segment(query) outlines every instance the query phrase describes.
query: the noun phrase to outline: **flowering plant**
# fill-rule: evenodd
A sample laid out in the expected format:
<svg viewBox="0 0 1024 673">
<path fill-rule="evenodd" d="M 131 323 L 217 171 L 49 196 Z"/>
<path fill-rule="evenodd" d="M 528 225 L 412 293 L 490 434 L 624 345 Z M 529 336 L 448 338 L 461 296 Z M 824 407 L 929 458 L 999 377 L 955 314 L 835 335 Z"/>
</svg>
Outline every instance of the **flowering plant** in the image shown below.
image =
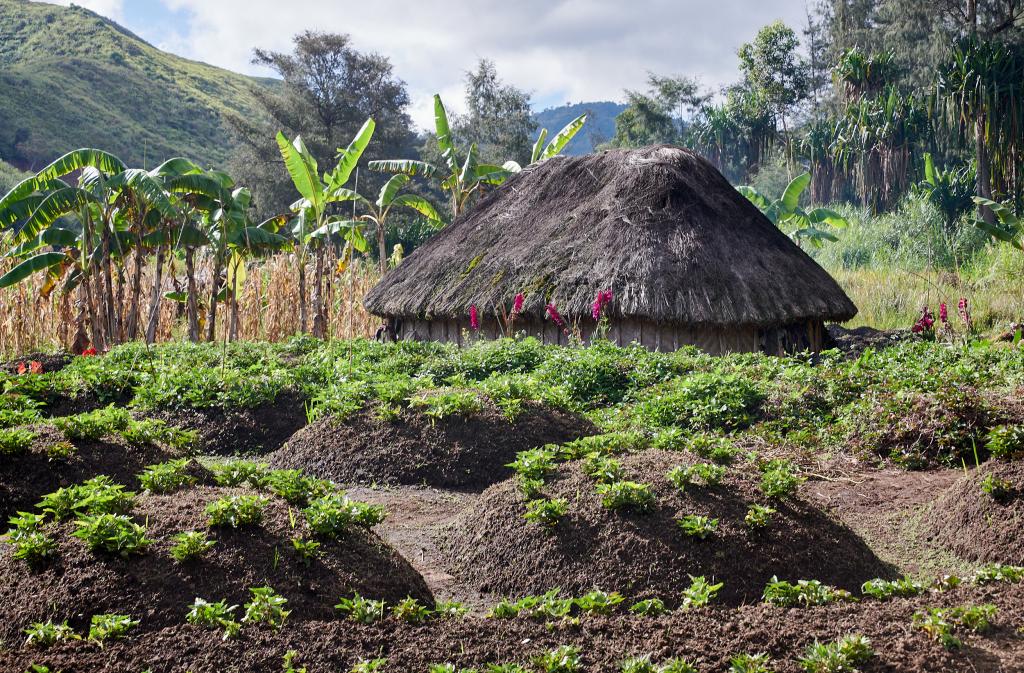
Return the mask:
<svg viewBox="0 0 1024 673">
<path fill-rule="evenodd" d="M 555 304 L 552 302 L 546 305 L 546 312 L 549 317 L 563 332 L 567 337 L 571 335 L 567 324 L 559 312 Z"/>
<path fill-rule="evenodd" d="M 470 306 L 469 314 L 470 318 L 470 326 L 473 331 L 479 331 L 480 326 L 477 308 L 475 304 Z"/>
<path fill-rule="evenodd" d="M 604 339 L 607 335 L 609 327 L 609 322 L 607 314 L 605 310 L 611 302 L 613 297 L 612 292 L 609 288 L 608 290 L 598 291 L 592 306 L 592 317 L 598 324 L 595 330 L 595 337 Z"/>
<path fill-rule="evenodd" d="M 18 364 L 17 371 L 18 375 L 31 374 L 39 374 L 43 373 L 43 366 L 41 362 L 33 360 L 26 362 L 21 362 Z"/>
</svg>

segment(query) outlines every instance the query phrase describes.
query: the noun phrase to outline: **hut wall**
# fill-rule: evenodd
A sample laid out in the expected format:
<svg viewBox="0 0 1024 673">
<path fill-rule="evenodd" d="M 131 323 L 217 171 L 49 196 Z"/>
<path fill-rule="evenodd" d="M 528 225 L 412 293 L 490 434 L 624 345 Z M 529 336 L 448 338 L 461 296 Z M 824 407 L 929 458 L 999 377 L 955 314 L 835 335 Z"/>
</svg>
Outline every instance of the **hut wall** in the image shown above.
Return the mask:
<svg viewBox="0 0 1024 673">
<path fill-rule="evenodd" d="M 824 328 L 820 320 L 768 328 L 759 328 L 751 326 L 721 327 L 693 327 L 639 320 L 612 321 L 607 338 L 621 347 L 636 343 L 655 351 L 672 351 L 685 346 L 695 346 L 710 354 L 722 354 L 734 352 L 763 352 L 777 355 L 806 351 L 820 351 L 823 345 Z M 462 321 L 450 320 L 403 320 L 397 329 L 400 340 L 428 340 L 462 344 L 474 338 L 468 318 Z M 544 344 L 569 345 L 570 339 L 551 321 L 518 321 L 513 325 L 514 333 L 537 337 Z M 495 319 L 482 319 L 478 336 L 485 338 L 496 338 L 504 334 L 504 326 Z M 593 324 L 578 328 L 583 340 L 589 343 L 594 333 Z"/>
</svg>

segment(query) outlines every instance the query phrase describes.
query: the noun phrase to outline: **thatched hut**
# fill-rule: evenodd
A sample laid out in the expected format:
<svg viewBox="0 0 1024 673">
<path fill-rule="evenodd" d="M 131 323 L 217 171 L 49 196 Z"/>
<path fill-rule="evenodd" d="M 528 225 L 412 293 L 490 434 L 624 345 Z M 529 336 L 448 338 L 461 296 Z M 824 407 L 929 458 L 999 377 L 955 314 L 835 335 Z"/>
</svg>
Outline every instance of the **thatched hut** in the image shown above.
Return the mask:
<svg viewBox="0 0 1024 673">
<path fill-rule="evenodd" d="M 598 291 L 612 290 L 608 338 L 622 345 L 637 342 L 652 349 L 671 350 L 691 343 L 710 353 L 763 351 L 773 353 L 821 349 L 825 338 L 824 323 L 849 320 L 857 309 L 834 280 L 733 187 L 711 164 L 689 151 L 668 145 L 634 150 L 611 150 L 588 156 L 553 158 L 523 170 L 414 252 L 367 294 L 364 304 L 371 313 L 385 318 L 393 338 L 461 342 L 470 329 L 470 306 L 477 307 L 480 333 L 492 338 L 503 334 L 515 294 L 524 293 L 525 303 L 513 327 L 551 343 L 568 343 L 567 335 L 545 315 L 549 302 L 586 340 L 594 331 L 591 305 Z"/>
</svg>

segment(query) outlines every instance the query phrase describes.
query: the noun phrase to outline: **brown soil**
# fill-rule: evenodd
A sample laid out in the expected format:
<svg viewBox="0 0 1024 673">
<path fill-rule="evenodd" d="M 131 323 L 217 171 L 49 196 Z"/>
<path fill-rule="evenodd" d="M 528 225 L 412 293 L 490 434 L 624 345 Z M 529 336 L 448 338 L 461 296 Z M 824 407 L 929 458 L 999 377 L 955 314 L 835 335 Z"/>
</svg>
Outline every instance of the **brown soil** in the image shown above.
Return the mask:
<svg viewBox="0 0 1024 673">
<path fill-rule="evenodd" d="M 827 326 L 828 338 L 828 347 L 834 347 L 853 357 L 858 357 L 869 348 L 880 350 L 899 342 L 915 338 L 908 330 L 879 330 L 865 326 L 850 329 L 835 324 Z"/>
<path fill-rule="evenodd" d="M 488 489 L 476 504 L 446 530 L 441 545 L 447 554 L 453 573 L 474 584 L 481 591 L 514 596 L 539 593 L 558 586 L 573 596 L 595 587 L 635 597 L 658 596 L 670 604 L 678 603 L 680 590 L 690 585 L 689 575 L 703 575 L 725 583 L 719 598 L 728 604 L 758 600 L 773 574 L 784 580 L 815 579 L 853 591 L 870 578 L 893 576 L 894 569 L 881 562 L 855 533 L 801 498 L 774 504 L 778 511 L 767 528 L 753 531 L 743 523 L 749 504 L 765 502 L 757 487 L 759 476 L 746 467 L 732 467 L 720 486 L 709 488 L 691 486 L 682 494 L 663 477 L 675 465 L 694 462 L 689 454 L 649 451 L 621 458 L 627 479 L 653 484 L 658 505 L 648 513 L 613 512 L 603 506 L 593 481 L 583 474 L 578 463 L 562 466 L 557 480 L 548 483 L 544 494 L 569 500 L 569 514 L 551 531 L 523 520 L 524 502 L 512 479 Z M 687 513 L 719 518 L 717 533 L 705 540 L 684 536 L 675 521 Z"/>
<path fill-rule="evenodd" d="M 169 460 L 175 456 L 155 446 L 130 446 L 116 438 L 101 442 L 75 441 L 76 453 L 68 458 L 51 458 L 46 455 L 46 447 L 65 439 L 62 433 L 51 426 L 41 425 L 29 428 L 38 433 L 30 451 L 20 455 L 4 456 L 0 463 L 0 522 L 6 523 L 8 517 L 17 511 L 30 509 L 45 495 L 61 487 L 76 484 L 99 475 L 104 474 L 132 489 L 137 488 L 137 474 L 149 465 Z"/>
<path fill-rule="evenodd" d="M 58 559 L 50 566 L 33 573 L 24 562 L 14 559 L 9 546 L 0 551 L 0 604 L 8 608 L 0 630 L 0 640 L 17 641 L 23 628 L 38 620 L 67 621 L 79 628 L 94 614 L 111 613 L 132 615 L 143 622 L 139 629 L 150 630 L 183 623 L 188 607 L 196 596 L 240 605 L 248 599 L 248 588 L 268 585 L 287 598 L 292 622 L 333 618 L 338 598 L 354 593 L 396 601 L 408 595 L 430 602 L 432 597 L 422 578 L 372 532 L 356 529 L 338 542 L 323 541 L 322 556 L 306 566 L 292 549 L 290 538 L 307 534 L 301 514 L 294 517 L 285 501 L 274 498 L 267 504 L 262 525 L 239 529 L 212 529 L 211 536 L 218 544 L 197 562 L 178 564 L 168 556 L 171 535 L 186 530 L 203 530 L 206 524 L 205 505 L 223 494 L 240 493 L 244 490 L 198 487 L 167 495 L 139 495 L 134 513 L 135 520 L 148 526 L 148 537 L 156 541 L 145 554 L 125 559 L 91 553 L 79 539 L 71 537 L 72 524 L 50 524 L 59 545 Z"/>
<path fill-rule="evenodd" d="M 50 354 L 37 352 L 25 355 L 21 357 L 0 363 L 0 372 L 11 374 L 17 374 L 20 363 L 27 366 L 30 362 L 35 361 L 41 363 L 43 372 L 58 372 L 72 362 L 73 356 L 68 353 L 60 353 Z"/>
<path fill-rule="evenodd" d="M 963 476 L 939 496 L 923 519 L 923 531 L 935 543 L 968 560 L 1024 565 L 1024 463 L 991 461 Z M 982 492 L 982 480 L 989 475 L 1010 482 L 1010 493 L 996 498 Z"/>
<path fill-rule="evenodd" d="M 460 668 L 481 667 L 486 663 L 511 662 L 528 663 L 531 657 L 564 644 L 580 647 L 586 673 L 618 673 L 622 659 L 650 654 L 656 663 L 670 657 L 686 657 L 704 673 L 723 673 L 735 653 L 767 652 L 772 659 L 772 670 L 778 673 L 800 673 L 798 659 L 813 641 L 831 641 L 850 633 L 862 633 L 870 639 L 877 657 L 857 669 L 865 673 L 1019 673 L 1024 670 L 1024 638 L 1018 630 L 1024 621 L 1024 585 L 1000 589 L 970 587 L 947 593 L 885 602 L 876 601 L 805 609 L 781 609 L 759 604 L 732 609 L 706 608 L 654 618 L 630 616 L 584 617 L 575 625 L 568 623 L 549 625 L 524 619 L 496 621 L 475 618 L 414 626 L 393 621 L 364 627 L 349 621 L 294 621 L 279 632 L 248 627 L 238 640 L 222 642 L 220 633 L 180 624 L 99 647 L 81 641 L 43 650 L 18 649 L 0 653 L 0 670 L 21 671 L 34 662 L 64 671 L 118 673 L 147 670 L 162 673 L 197 671 L 280 673 L 283 653 L 293 649 L 300 654 L 294 664 L 304 666 L 312 673 L 349 670 L 358 660 L 387 657 L 386 671 L 425 672 L 430 664 L 449 662 Z M 951 653 L 910 623 L 913 612 L 929 607 L 990 603 L 999 607 L 993 631 L 966 636 L 964 649 Z"/>
<path fill-rule="evenodd" d="M 453 416 L 433 421 L 418 411 L 404 410 L 396 420 L 382 420 L 369 408 L 340 423 L 328 417 L 305 428 L 269 458 L 272 467 L 301 469 L 311 474 L 344 483 L 424 485 L 460 489 L 481 489 L 511 476 L 512 472 L 506 465 L 514 460 L 518 452 L 549 443 L 562 443 L 595 433 L 596 429 L 589 421 L 573 414 L 541 405 L 530 405 L 513 424 L 489 403 L 481 412 L 466 416 Z"/>
<path fill-rule="evenodd" d="M 206 453 L 223 456 L 261 454 L 269 453 L 280 447 L 294 434 L 306 425 L 307 419 L 302 395 L 286 391 L 279 394 L 273 402 L 262 404 L 252 408 L 187 408 L 165 409 L 154 412 L 150 416 L 163 419 L 176 426 L 198 432 L 202 449 Z"/>
</svg>

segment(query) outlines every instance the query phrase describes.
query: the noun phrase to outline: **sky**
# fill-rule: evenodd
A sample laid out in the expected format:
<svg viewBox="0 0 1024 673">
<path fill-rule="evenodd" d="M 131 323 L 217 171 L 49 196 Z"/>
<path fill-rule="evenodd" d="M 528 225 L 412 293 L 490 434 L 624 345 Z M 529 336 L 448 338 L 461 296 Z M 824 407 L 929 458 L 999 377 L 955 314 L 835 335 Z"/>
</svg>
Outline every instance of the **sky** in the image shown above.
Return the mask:
<svg viewBox="0 0 1024 673">
<path fill-rule="evenodd" d="M 708 89 L 716 89 L 738 79 L 738 45 L 753 38 L 760 27 L 779 18 L 799 31 L 806 23 L 806 0 L 515 0 L 488 3 L 471 0 L 73 0 L 77 4 L 115 20 L 159 48 L 189 58 L 252 75 L 272 74 L 250 64 L 253 47 L 287 52 L 292 35 L 308 29 L 351 34 L 354 48 L 389 56 L 397 75 L 407 83 L 412 103 L 410 114 L 421 128 L 432 124 L 432 95 L 439 92 L 450 109 L 461 112 L 464 74 L 482 57 L 494 61 L 501 79 L 531 93 L 535 110 L 579 101 L 622 100 L 624 89 L 644 90 L 647 72 L 696 76 Z"/>
</svg>

